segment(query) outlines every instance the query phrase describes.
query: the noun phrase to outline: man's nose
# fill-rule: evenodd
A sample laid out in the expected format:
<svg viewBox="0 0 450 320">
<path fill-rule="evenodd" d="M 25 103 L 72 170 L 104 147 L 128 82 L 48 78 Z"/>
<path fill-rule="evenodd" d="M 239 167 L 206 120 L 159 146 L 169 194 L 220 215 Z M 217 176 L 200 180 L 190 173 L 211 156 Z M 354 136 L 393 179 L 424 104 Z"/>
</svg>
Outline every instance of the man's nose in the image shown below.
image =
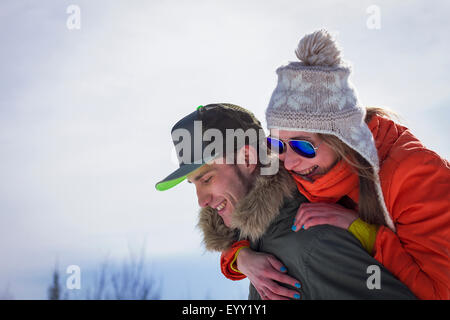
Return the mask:
<svg viewBox="0 0 450 320">
<path fill-rule="evenodd" d="M 203 208 L 208 206 L 211 200 L 211 194 L 205 190 L 200 189 L 202 188 L 197 188 L 197 192 L 198 202 L 199 206 Z"/>
<path fill-rule="evenodd" d="M 302 161 L 301 156 L 300 156 L 296 153 L 288 146 L 286 152 L 282 155 L 284 155 L 284 165 L 287 170 L 294 170 L 301 162 Z"/>
</svg>

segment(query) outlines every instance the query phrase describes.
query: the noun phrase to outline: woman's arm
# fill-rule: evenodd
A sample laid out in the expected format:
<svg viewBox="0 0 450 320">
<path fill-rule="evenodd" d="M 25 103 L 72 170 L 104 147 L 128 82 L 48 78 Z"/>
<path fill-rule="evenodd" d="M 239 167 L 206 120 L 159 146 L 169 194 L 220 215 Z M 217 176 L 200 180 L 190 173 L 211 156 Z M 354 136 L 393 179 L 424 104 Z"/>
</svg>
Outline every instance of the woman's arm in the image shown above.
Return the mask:
<svg viewBox="0 0 450 320">
<path fill-rule="evenodd" d="M 248 277 L 250 281 L 263 299 L 278 300 L 297 297 L 298 292 L 286 288 L 279 285 L 275 281 L 288 284 L 294 287 L 300 288 L 301 286 L 299 281 L 287 275 L 287 269 L 272 255 L 253 251 L 249 247 L 249 243 L 246 239 L 234 243 L 229 250 L 222 252 L 221 259 L 221 268 L 222 272 L 228 279 L 235 280 L 240 280 Z"/>
<path fill-rule="evenodd" d="M 288 284 L 293 287 L 300 288 L 301 286 L 300 282 L 286 274 L 287 270 L 278 259 L 277 259 L 272 255 L 254 251 L 249 248 L 243 248 L 240 252 L 237 258 L 237 267 L 242 273 L 246 274 L 249 279 L 263 300 L 288 300 L 293 298 L 297 299 L 301 298 L 299 292 L 283 287 L 276 283 L 276 281 Z"/>
</svg>

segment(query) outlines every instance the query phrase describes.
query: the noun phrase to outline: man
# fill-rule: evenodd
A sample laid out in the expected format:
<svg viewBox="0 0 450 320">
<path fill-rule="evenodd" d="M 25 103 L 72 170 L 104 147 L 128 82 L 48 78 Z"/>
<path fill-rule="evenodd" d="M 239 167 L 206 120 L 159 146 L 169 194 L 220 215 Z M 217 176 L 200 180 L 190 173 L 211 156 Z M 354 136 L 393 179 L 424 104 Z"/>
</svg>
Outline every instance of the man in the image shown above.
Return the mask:
<svg viewBox="0 0 450 320">
<path fill-rule="evenodd" d="M 318 226 L 297 232 L 291 232 L 292 223 L 300 204 L 308 200 L 297 192 L 295 184 L 283 167 L 267 153 L 263 131 L 259 121 L 247 110 L 231 104 L 212 104 L 198 109 L 179 121 L 172 129 L 172 135 L 181 167 L 156 185 L 157 190 L 166 190 L 186 179 L 195 185 L 199 204 L 202 208 L 200 212 L 199 226 L 203 232 L 205 245 L 208 250 L 219 251 L 227 250 L 237 240 L 248 239 L 253 250 L 271 254 L 281 261 L 292 277 L 280 278 L 280 289 L 276 298 L 289 297 L 293 299 L 415 299 L 414 294 L 366 252 L 357 239 L 345 230 L 327 225 Z M 251 283 L 249 299 L 266 299 L 268 292 L 264 290 L 257 290 Z"/>
</svg>

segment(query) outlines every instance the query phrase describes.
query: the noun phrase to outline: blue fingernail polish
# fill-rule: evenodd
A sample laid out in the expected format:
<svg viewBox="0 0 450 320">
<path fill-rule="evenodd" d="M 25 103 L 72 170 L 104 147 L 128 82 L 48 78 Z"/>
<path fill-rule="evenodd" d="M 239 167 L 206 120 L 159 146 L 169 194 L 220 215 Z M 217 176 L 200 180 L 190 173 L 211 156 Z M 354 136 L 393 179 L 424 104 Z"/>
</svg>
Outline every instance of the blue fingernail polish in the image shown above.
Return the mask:
<svg viewBox="0 0 450 320">
<path fill-rule="evenodd" d="M 280 269 L 280 271 L 284 272 L 287 271 L 286 267 L 282 266 Z"/>
<path fill-rule="evenodd" d="M 299 283 L 295 283 L 295 285 L 297 288 L 301 288 L 301 284 Z"/>
<path fill-rule="evenodd" d="M 305 229 L 303 224 L 302 229 Z"/>
<path fill-rule="evenodd" d="M 300 299 L 300 295 L 298 294 L 294 294 L 294 298 L 296 299 Z"/>
<path fill-rule="evenodd" d="M 291 229 L 293 230 L 291 231 L 296 231 L 296 226 L 294 224 Z"/>
</svg>

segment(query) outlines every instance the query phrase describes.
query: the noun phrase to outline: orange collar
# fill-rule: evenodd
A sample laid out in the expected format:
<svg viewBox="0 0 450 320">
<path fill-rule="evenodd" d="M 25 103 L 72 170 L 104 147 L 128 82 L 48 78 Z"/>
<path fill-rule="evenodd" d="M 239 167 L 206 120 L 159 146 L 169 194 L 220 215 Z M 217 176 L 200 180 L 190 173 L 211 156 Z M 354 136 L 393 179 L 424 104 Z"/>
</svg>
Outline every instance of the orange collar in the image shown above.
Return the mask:
<svg viewBox="0 0 450 320">
<path fill-rule="evenodd" d="M 295 174 L 291 172 L 292 177 L 296 182 L 299 191 L 312 202 L 316 202 L 335 203 L 344 196 L 346 195 L 352 199 L 356 203 L 358 203 L 359 191 L 359 179 L 357 173 L 353 170 L 351 166 L 344 161 L 341 160 L 328 172 L 313 182 L 307 181 Z"/>
</svg>

